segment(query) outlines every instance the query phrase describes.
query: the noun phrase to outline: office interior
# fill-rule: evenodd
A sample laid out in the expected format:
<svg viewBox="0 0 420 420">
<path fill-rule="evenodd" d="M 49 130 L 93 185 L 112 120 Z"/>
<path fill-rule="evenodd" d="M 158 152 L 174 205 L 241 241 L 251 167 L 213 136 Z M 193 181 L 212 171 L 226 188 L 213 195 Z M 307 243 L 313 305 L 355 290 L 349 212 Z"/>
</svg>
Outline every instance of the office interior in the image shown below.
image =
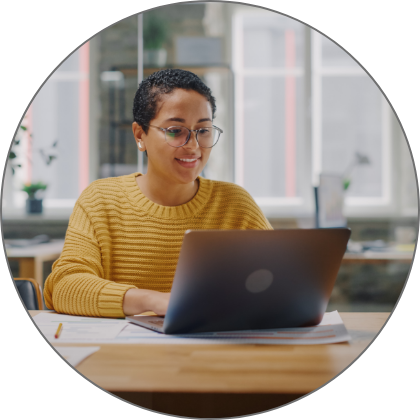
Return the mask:
<svg viewBox="0 0 420 420">
<path fill-rule="evenodd" d="M 409 273 L 418 233 L 418 195 L 415 170 L 409 147 L 397 117 L 380 89 L 358 62 L 330 39 L 302 23 L 283 15 L 245 5 L 211 2 L 164 6 L 120 21 L 97 34 L 63 61 L 40 89 L 24 117 L 12 145 L 5 171 L 2 207 L 2 226 L 12 277 L 22 277 L 23 257 L 18 257 L 19 249 L 57 243 L 64 239 L 70 214 L 80 192 L 96 179 L 147 171 L 147 155 L 138 152 L 131 130 L 133 98 L 139 81 L 161 68 L 182 68 L 196 73 L 212 90 L 217 106 L 215 125 L 223 129 L 222 137 L 214 149 L 202 177 L 237 183 L 249 191 L 275 229 L 303 229 L 316 227 L 319 220 L 314 192 L 323 176 L 338 179 L 342 188 L 337 197 L 342 210 L 340 226 L 344 224 L 352 229 L 351 242 L 339 272 L 327 310 L 351 312 L 388 312 L 394 308 Z M 35 200 L 42 200 L 42 212 L 30 212 L 27 206 L 28 192 L 22 191 L 23 185 L 46 184 L 35 193 Z M 50 272 L 55 256 L 42 260 L 35 275 L 41 286 Z"/>
</svg>

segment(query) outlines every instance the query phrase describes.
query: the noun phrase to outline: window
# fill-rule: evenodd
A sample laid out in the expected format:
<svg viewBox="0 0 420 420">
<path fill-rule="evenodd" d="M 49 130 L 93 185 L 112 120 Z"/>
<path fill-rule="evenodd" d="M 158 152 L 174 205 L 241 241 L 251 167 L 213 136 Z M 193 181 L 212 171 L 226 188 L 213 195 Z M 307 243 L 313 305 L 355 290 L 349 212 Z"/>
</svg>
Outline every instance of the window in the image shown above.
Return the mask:
<svg viewBox="0 0 420 420">
<path fill-rule="evenodd" d="M 36 96 L 23 122 L 27 130 L 19 136 L 21 140 L 19 145 L 14 147 L 21 167 L 16 168 L 9 182 L 13 185 L 12 194 L 6 204 L 8 208 L 23 208 L 26 195 L 21 190 L 24 183 L 44 182 L 48 186 L 44 196 L 44 207 L 49 208 L 72 208 L 77 198 L 89 182 L 89 44 L 87 43 L 67 58 L 43 85 Z"/>
<path fill-rule="evenodd" d="M 342 174 L 350 180 L 350 186 L 346 193 L 346 203 L 348 207 L 361 206 L 385 206 L 390 204 L 391 194 L 391 128 L 390 121 L 392 111 L 380 90 L 363 69 L 350 56 L 334 43 L 317 32 L 312 31 L 312 74 L 313 110 L 313 168 L 315 180 L 319 172 Z"/>
<path fill-rule="evenodd" d="M 304 26 L 298 22 L 283 16 L 271 13 L 258 15 L 239 14 L 234 17 L 233 30 L 233 66 L 235 77 L 235 182 L 247 189 L 253 196 L 261 207 L 268 213 L 274 210 L 280 211 L 282 207 L 295 208 L 302 207 L 309 192 L 305 184 L 307 174 L 305 170 L 305 131 Z"/>
<path fill-rule="evenodd" d="M 417 207 L 414 171 L 401 128 L 390 106 L 378 86 L 355 60 L 335 43 L 307 26 L 282 15 L 262 11 L 258 13 L 239 12 L 233 16 L 232 63 L 235 80 L 235 182 L 247 189 L 269 217 L 314 213 L 313 187 L 318 185 L 320 173 L 327 173 L 342 176 L 348 186 L 345 195 L 345 212 L 347 216 L 392 215 L 414 214 Z M 403 192 L 399 191 L 403 183 Z"/>
</svg>

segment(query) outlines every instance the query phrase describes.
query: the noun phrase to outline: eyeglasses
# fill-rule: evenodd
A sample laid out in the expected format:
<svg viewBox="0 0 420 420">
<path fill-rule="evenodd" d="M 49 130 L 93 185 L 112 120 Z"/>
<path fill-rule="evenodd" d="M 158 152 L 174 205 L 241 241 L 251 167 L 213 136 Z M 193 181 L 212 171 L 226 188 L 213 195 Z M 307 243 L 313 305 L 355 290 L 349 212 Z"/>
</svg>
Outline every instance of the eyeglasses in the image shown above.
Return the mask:
<svg viewBox="0 0 420 420">
<path fill-rule="evenodd" d="M 166 128 L 159 127 L 151 125 L 143 124 L 149 127 L 157 128 L 165 133 L 165 139 L 167 143 L 171 146 L 176 148 L 181 147 L 188 143 L 191 137 L 191 133 L 196 133 L 196 139 L 200 147 L 205 148 L 212 148 L 218 141 L 223 130 L 215 126 L 207 127 L 200 128 L 196 130 L 189 130 L 188 128 L 181 126 L 173 126 Z"/>
</svg>

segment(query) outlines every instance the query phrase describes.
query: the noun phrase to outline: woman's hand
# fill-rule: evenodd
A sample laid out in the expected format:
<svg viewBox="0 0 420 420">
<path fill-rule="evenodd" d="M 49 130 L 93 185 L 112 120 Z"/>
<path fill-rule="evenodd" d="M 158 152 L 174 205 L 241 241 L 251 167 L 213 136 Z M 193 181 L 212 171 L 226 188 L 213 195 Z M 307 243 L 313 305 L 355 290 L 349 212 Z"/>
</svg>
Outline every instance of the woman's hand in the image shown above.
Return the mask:
<svg viewBox="0 0 420 420">
<path fill-rule="evenodd" d="M 148 300 L 150 305 L 150 309 L 149 310 L 157 314 L 158 315 L 165 315 L 167 311 L 168 305 L 169 303 L 170 293 L 165 293 L 154 291 L 148 291 Z"/>
<path fill-rule="evenodd" d="M 170 293 L 164 293 L 151 290 L 141 289 L 133 289 L 128 290 L 124 296 L 123 305 L 123 310 L 125 315 L 137 315 L 148 311 L 152 311 L 158 315 L 165 315 L 166 313 L 169 301 Z"/>
</svg>

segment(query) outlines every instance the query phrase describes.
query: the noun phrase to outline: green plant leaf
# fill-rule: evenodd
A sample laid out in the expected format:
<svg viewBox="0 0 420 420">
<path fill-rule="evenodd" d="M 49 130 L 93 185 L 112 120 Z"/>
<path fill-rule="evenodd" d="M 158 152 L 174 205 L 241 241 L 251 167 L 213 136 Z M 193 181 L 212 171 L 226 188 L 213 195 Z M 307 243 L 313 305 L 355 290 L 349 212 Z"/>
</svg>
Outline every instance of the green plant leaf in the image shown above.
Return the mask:
<svg viewBox="0 0 420 420">
<path fill-rule="evenodd" d="M 47 187 L 47 185 L 41 182 L 37 182 L 39 183 L 29 184 L 23 185 L 22 190 L 23 191 L 27 193 L 29 198 L 33 198 L 35 197 L 35 193 L 40 190 L 45 190 Z"/>
<path fill-rule="evenodd" d="M 49 154 L 48 159 L 46 162 L 47 165 L 50 165 L 53 160 L 57 158 L 55 155 L 50 155 Z"/>
</svg>

